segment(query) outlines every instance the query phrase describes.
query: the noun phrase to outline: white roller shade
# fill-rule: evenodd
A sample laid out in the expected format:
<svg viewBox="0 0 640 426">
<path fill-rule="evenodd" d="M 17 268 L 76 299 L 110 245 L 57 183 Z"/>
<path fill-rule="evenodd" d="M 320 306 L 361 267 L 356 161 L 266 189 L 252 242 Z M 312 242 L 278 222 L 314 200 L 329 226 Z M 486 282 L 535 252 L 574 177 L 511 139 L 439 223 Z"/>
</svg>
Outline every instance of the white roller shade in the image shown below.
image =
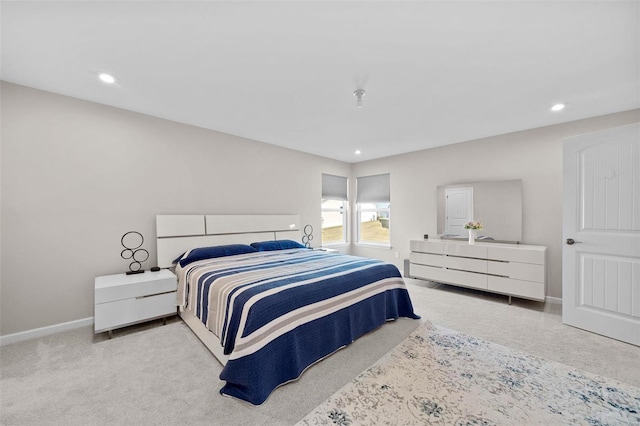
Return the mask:
<svg viewBox="0 0 640 426">
<path fill-rule="evenodd" d="M 344 201 L 348 201 L 348 181 L 346 177 L 334 176 L 335 175 L 322 174 L 322 199 L 339 200 Z"/>
<path fill-rule="evenodd" d="M 357 196 L 356 203 L 390 203 L 390 174 L 383 174 L 381 175 L 376 175 L 356 178 L 357 190 Z"/>
</svg>

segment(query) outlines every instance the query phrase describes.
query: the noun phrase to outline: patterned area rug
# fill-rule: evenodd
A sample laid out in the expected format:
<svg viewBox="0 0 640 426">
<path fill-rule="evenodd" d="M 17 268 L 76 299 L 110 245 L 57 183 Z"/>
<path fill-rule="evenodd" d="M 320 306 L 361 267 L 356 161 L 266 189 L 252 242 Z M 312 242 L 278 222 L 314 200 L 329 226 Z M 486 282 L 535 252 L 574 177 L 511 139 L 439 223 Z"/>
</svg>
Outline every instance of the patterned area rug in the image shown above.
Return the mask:
<svg viewBox="0 0 640 426">
<path fill-rule="evenodd" d="M 573 424 L 596 425 L 640 425 L 640 389 L 632 386 L 543 359 L 427 323 L 415 331 L 403 342 L 301 420 L 298 425 L 416 425 L 431 424 L 454 425 L 558 425 Z"/>
</svg>

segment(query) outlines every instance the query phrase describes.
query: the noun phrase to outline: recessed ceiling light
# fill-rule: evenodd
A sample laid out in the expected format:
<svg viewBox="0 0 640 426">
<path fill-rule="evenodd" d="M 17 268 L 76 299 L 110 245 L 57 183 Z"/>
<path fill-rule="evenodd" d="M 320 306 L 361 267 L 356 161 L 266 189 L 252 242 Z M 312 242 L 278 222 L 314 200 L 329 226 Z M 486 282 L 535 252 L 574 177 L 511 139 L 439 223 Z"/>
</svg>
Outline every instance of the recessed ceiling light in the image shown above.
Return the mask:
<svg viewBox="0 0 640 426">
<path fill-rule="evenodd" d="M 99 79 L 103 82 L 107 84 L 111 84 L 115 83 L 115 77 L 109 74 L 105 73 L 99 73 L 98 76 Z"/>
<path fill-rule="evenodd" d="M 557 112 L 562 110 L 564 109 L 566 105 L 563 103 L 557 103 L 551 107 L 551 111 Z"/>
<path fill-rule="evenodd" d="M 355 152 L 353 152 L 357 155 L 360 155 L 361 153 L 361 151 L 359 150 L 355 150 Z"/>
</svg>

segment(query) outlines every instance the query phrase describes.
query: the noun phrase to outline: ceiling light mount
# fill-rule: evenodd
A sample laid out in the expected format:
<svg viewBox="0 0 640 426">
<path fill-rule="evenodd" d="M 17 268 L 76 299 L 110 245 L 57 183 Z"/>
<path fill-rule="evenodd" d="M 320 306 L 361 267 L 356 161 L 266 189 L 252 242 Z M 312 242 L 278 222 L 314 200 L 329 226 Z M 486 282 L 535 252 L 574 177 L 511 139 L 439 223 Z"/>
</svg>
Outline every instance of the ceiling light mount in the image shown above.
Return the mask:
<svg viewBox="0 0 640 426">
<path fill-rule="evenodd" d="M 353 92 L 354 96 L 356 96 L 357 100 L 357 102 L 356 104 L 358 108 L 362 108 L 363 104 L 362 103 L 362 98 L 366 93 L 364 89 L 358 89 Z"/>
</svg>

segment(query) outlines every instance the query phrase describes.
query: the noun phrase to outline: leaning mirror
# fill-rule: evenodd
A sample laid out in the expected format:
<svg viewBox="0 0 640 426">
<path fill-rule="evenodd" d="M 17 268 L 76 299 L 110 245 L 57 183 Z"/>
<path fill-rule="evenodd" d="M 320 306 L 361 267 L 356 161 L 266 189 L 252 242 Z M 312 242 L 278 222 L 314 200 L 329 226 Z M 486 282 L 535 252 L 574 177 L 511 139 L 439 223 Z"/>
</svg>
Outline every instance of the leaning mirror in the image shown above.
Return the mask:
<svg viewBox="0 0 640 426">
<path fill-rule="evenodd" d="M 484 229 L 478 232 L 478 241 L 506 242 L 517 243 L 522 241 L 522 180 L 509 180 L 507 181 L 483 182 L 467 183 L 439 186 L 437 194 L 438 199 L 437 232 L 443 239 L 468 239 L 468 231 L 464 228 L 464 224 L 470 221 L 483 222 Z"/>
</svg>

